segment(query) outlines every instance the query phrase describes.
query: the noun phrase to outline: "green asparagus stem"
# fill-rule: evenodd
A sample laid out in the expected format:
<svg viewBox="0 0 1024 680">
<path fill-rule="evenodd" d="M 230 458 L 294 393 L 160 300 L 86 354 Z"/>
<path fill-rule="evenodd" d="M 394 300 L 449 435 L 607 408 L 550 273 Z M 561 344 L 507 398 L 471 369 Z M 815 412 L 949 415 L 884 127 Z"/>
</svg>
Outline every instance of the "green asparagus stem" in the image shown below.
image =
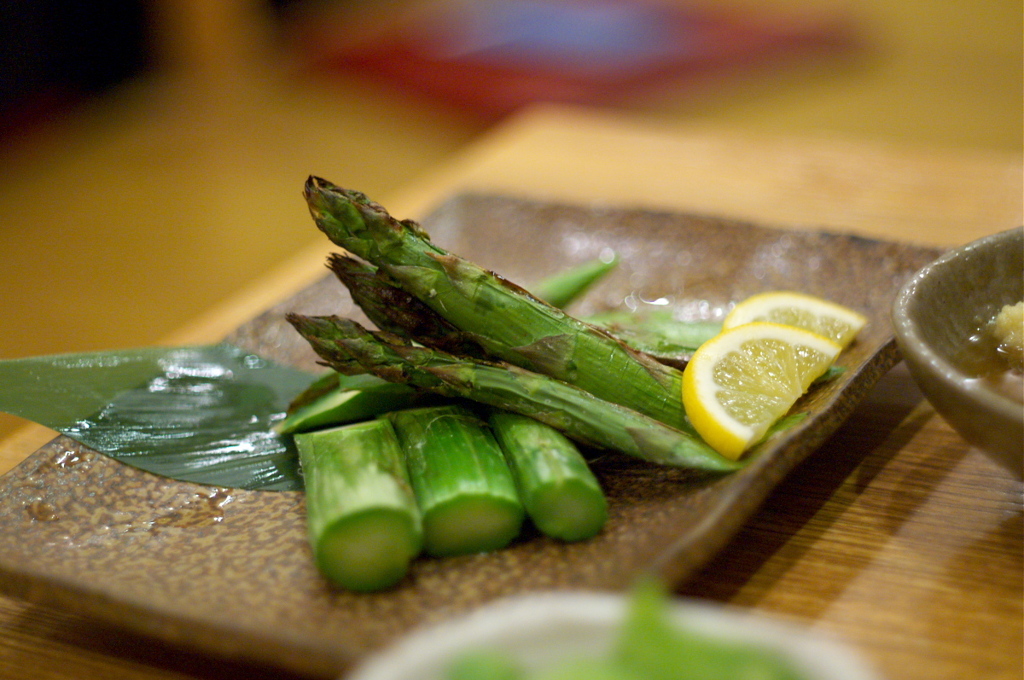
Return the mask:
<svg viewBox="0 0 1024 680">
<path fill-rule="evenodd" d="M 579 298 L 601 279 L 617 267 L 619 263 L 618 255 L 614 253 L 609 253 L 605 256 L 590 260 L 549 277 L 543 280 L 531 288 L 532 295 L 559 309 L 563 309 Z"/>
<path fill-rule="evenodd" d="M 298 395 L 294 397 L 288 406 L 287 415 L 291 414 L 341 387 L 341 381 L 358 380 L 361 376 L 344 377 L 335 371 L 329 371 L 319 376 Z M 380 381 L 380 379 L 368 374 L 363 374 L 371 380 Z"/>
<path fill-rule="evenodd" d="M 338 278 L 348 289 L 354 301 L 378 328 L 413 341 L 460 355 L 483 357 L 484 353 L 480 346 L 445 319 L 412 295 L 393 285 L 372 266 L 349 256 L 333 254 L 328 259 L 329 266 Z"/>
<path fill-rule="evenodd" d="M 326 363 L 343 367 L 357 363 L 367 370 L 387 380 L 408 384 L 446 396 L 461 397 L 531 417 L 550 425 L 580 443 L 619 451 L 655 463 L 714 472 L 726 472 L 740 468 L 744 464 L 723 457 L 694 435 L 668 426 L 640 413 L 600 399 L 580 388 L 504 363 L 491 363 L 460 358 L 432 349 L 401 344 L 399 339 L 368 331 L 352 320 L 335 317 L 308 317 L 292 314 L 287 318 Z"/>
<path fill-rule="evenodd" d="M 456 404 L 392 412 L 381 416 L 393 424 L 404 453 L 411 481 L 423 519 L 425 551 L 432 555 L 445 556 L 490 551 L 504 547 L 519 534 L 525 514 L 511 472 L 496 441 L 485 423 L 471 411 Z"/>
<path fill-rule="evenodd" d="M 355 302 L 378 328 L 458 354 L 483 356 L 479 346 L 468 340 L 454 327 L 414 297 L 391 285 L 370 265 L 345 255 L 332 254 L 328 265 L 350 292 Z M 301 394 L 293 400 L 286 418 L 274 426 L 274 431 L 280 434 L 299 432 L 371 418 L 388 411 L 411 407 L 422 399 L 414 388 L 393 384 L 368 374 L 347 376 L 331 371 L 315 381 Z M 615 258 L 594 259 L 543 281 L 539 285 L 564 304 L 572 301 L 615 265 Z"/>
<path fill-rule="evenodd" d="M 335 371 L 327 375 L 333 378 L 334 388 L 305 400 L 272 428 L 279 434 L 304 432 L 328 426 L 340 425 L 373 418 L 383 412 L 409 407 L 417 402 L 420 393 L 410 386 L 391 383 L 371 375 L 340 376 Z M 314 391 L 318 391 L 322 384 L 316 384 Z"/>
<path fill-rule="evenodd" d="M 607 520 L 607 501 L 599 483 L 576 446 L 557 430 L 532 418 L 496 409 L 489 416 L 488 421 L 512 471 L 519 493 L 528 515 L 539 530 L 549 536 L 567 541 L 576 541 L 590 538 L 599 532 Z"/>
<path fill-rule="evenodd" d="M 666 364 L 682 370 L 697 347 L 721 331 L 721 323 L 712 321 L 684 322 L 674 318 L 671 309 L 654 309 L 641 312 L 616 310 L 604 312 L 587 317 L 588 322 L 602 328 L 631 347 Z"/>
<path fill-rule="evenodd" d="M 405 468 L 399 442 L 388 421 L 374 420 L 295 436 L 305 483 L 309 538 L 317 565 L 324 575 L 341 587 L 360 592 L 381 590 L 396 584 L 407 572 L 410 562 L 422 549 L 422 528 L 420 516 Z"/>
<path fill-rule="evenodd" d="M 482 349 L 443 317 L 416 298 L 388 281 L 374 266 L 346 255 L 332 254 L 328 261 L 329 267 L 350 292 L 353 300 L 379 329 L 457 354 L 483 356 Z M 599 279 L 617 265 L 618 259 L 614 255 L 604 259 L 594 259 L 543 280 L 537 286 L 540 298 L 557 307 L 563 307 L 577 299 Z"/>
<path fill-rule="evenodd" d="M 304 192 L 315 222 L 333 242 L 376 266 L 391 282 L 423 302 L 480 345 L 489 354 L 520 367 L 573 384 L 606 401 L 619 404 L 677 428 L 685 426 L 681 398 L 681 373 L 633 350 L 604 331 L 583 322 L 538 299 L 512 283 L 432 244 L 424 231 L 414 221 L 398 221 L 361 193 L 342 189 L 316 177 L 308 179 Z"/>
</svg>

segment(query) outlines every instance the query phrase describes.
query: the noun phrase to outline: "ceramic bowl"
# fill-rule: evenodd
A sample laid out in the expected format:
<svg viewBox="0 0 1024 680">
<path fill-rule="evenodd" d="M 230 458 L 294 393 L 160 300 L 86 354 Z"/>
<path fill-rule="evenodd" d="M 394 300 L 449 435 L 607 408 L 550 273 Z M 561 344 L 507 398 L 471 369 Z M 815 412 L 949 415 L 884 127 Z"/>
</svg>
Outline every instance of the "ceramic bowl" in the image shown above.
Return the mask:
<svg viewBox="0 0 1024 680">
<path fill-rule="evenodd" d="M 984 451 L 1016 475 L 1021 477 L 1024 460 L 1024 405 L 993 390 L 958 367 L 954 361 L 968 341 L 1007 304 L 1015 304 L 1024 299 L 1024 230 L 1019 228 L 991 235 L 950 251 L 916 273 L 899 292 L 894 303 L 892 315 L 897 342 L 910 371 L 922 392 L 944 419 L 971 444 Z"/>
<path fill-rule="evenodd" d="M 444 680 L 451 663 L 460 653 L 484 650 L 498 653 L 513 660 L 529 675 L 568 658 L 600 655 L 610 648 L 627 606 L 626 596 L 608 593 L 584 591 L 564 591 L 516 596 L 493 602 L 461 617 L 417 630 L 369 659 L 345 680 Z M 699 601 L 677 599 L 672 601 L 671 615 L 675 624 L 716 638 L 749 643 L 776 650 L 788 657 L 805 680 L 882 680 L 862 660 L 847 647 L 833 640 L 788 623 Z"/>
</svg>

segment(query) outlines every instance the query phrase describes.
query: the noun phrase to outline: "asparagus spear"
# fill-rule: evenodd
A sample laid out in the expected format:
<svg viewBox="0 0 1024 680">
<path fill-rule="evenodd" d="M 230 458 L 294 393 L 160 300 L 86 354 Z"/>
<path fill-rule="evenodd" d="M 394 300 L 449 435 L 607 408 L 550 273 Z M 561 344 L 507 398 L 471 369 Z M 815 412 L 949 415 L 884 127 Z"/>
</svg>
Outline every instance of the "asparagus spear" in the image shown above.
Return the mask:
<svg viewBox="0 0 1024 680">
<path fill-rule="evenodd" d="M 512 471 L 519 493 L 528 515 L 539 530 L 549 536 L 567 541 L 582 540 L 596 535 L 604 525 L 607 518 L 607 502 L 599 483 L 576 446 L 555 429 L 529 417 L 496 409 L 489 416 L 488 421 Z"/>
<path fill-rule="evenodd" d="M 599 257 L 558 273 L 543 280 L 531 288 L 533 295 L 538 298 L 557 308 L 563 309 L 580 297 L 602 278 L 618 266 L 619 260 L 618 255 L 612 251 Z"/>
<path fill-rule="evenodd" d="M 587 317 L 587 321 L 603 329 L 635 349 L 677 369 L 682 370 L 697 347 L 721 331 L 721 323 L 712 321 L 683 322 L 673 318 L 672 311 L 665 309 L 654 309 L 640 313 L 617 310 L 604 312 Z"/>
<path fill-rule="evenodd" d="M 396 287 L 389 285 L 372 266 L 348 256 L 333 254 L 328 265 L 349 290 L 354 300 L 379 328 L 460 354 L 482 355 L 479 346 L 463 337 L 454 327 L 415 298 Z M 338 372 L 332 371 L 318 379 L 293 401 L 286 418 L 275 426 L 274 430 L 281 434 L 305 431 L 329 425 L 338 425 L 372 417 L 388 411 L 412 406 L 419 398 L 417 390 L 408 386 L 393 384 L 371 375 L 340 376 Z M 540 288 L 563 304 L 571 302 L 614 266 L 615 258 L 590 261 L 541 282 Z"/>
<path fill-rule="evenodd" d="M 287 416 L 274 426 L 273 430 L 280 434 L 304 432 L 323 427 L 351 423 L 372 418 L 383 412 L 412 406 L 418 399 L 420 393 L 412 387 L 389 382 L 369 374 L 344 376 L 332 371 L 316 382 L 298 398 Z"/>
<path fill-rule="evenodd" d="M 288 406 L 286 415 L 289 415 L 330 393 L 340 388 L 342 380 L 356 380 L 357 376 L 345 377 L 334 371 L 329 371 L 320 375 L 292 400 Z M 374 376 L 370 376 L 370 380 L 380 380 Z"/>
<path fill-rule="evenodd" d="M 392 423 L 403 449 L 412 484 L 423 518 L 425 551 L 436 556 L 455 555 L 495 550 L 505 546 L 519 533 L 524 513 L 511 472 L 496 441 L 485 423 L 471 411 L 456 404 L 392 412 L 381 416 Z"/>
<path fill-rule="evenodd" d="M 485 354 L 480 346 L 445 319 L 416 298 L 398 287 L 393 285 L 371 265 L 346 255 L 332 254 L 328 261 L 329 266 L 338 278 L 348 289 L 354 301 L 378 328 L 416 342 L 457 354 L 481 357 Z"/>
<path fill-rule="evenodd" d="M 386 421 L 373 420 L 295 436 L 305 483 L 309 538 L 318 568 L 334 583 L 354 591 L 374 591 L 392 586 L 406 574 L 410 561 L 419 553 L 422 543 L 421 519 L 403 462 L 401 449 L 391 424 Z"/>
<path fill-rule="evenodd" d="M 577 448 L 554 428 L 524 416 L 496 411 L 487 419 L 512 472 L 521 498 L 536 526 L 548 535 L 565 540 L 580 540 L 597 534 L 607 518 L 607 504 L 600 486 Z M 329 266 L 349 290 L 354 300 L 378 327 L 424 344 L 462 354 L 482 355 L 479 346 L 465 340 L 461 333 L 420 301 L 386 282 L 372 266 L 347 256 L 332 255 Z M 585 267 L 572 269 L 544 284 L 544 288 L 562 304 L 566 304 L 612 266 L 614 262 L 594 261 Z M 408 416 L 431 413 L 420 411 Z"/>
<path fill-rule="evenodd" d="M 617 403 L 674 427 L 683 427 L 685 420 L 681 400 L 681 372 L 633 350 L 604 331 L 572 317 L 500 277 L 431 243 L 427 234 L 413 221 L 398 221 L 363 194 L 340 188 L 313 176 L 306 182 L 305 195 L 316 224 L 333 242 L 376 266 L 391 282 L 423 302 L 497 358 L 532 371 L 542 373 L 577 386 L 606 401 Z"/>
<path fill-rule="evenodd" d="M 313 317 L 291 314 L 287 318 L 325 362 L 340 371 L 351 370 L 354 363 L 386 380 L 409 384 L 447 396 L 461 397 L 528 416 L 552 426 L 580 443 L 619 451 L 654 463 L 718 472 L 736 470 L 743 465 L 723 457 L 694 435 L 666 425 L 633 410 L 605 401 L 582 389 L 509 364 L 460 358 L 434 349 L 402 344 L 400 339 L 381 333 L 374 334 L 352 320 L 335 317 Z"/>
<path fill-rule="evenodd" d="M 349 291 L 354 301 L 374 324 L 380 329 L 458 354 L 482 355 L 482 349 L 457 328 L 416 298 L 388 281 L 374 266 L 347 255 L 333 254 L 328 258 L 328 266 Z M 599 279 L 618 265 L 617 256 L 613 255 L 590 260 L 540 281 L 535 289 L 539 298 L 558 308 L 563 308 L 577 299 Z"/>
</svg>

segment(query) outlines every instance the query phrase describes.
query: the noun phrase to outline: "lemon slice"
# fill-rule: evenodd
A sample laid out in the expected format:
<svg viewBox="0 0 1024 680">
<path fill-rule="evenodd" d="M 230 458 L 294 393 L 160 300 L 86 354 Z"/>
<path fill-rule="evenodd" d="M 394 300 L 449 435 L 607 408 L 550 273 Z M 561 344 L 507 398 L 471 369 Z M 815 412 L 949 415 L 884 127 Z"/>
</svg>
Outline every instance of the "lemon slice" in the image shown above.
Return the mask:
<svg viewBox="0 0 1024 680">
<path fill-rule="evenodd" d="M 729 329 L 750 322 L 763 321 L 793 326 L 813 332 L 828 338 L 843 347 L 849 344 L 867 321 L 865 316 L 844 306 L 807 294 L 785 291 L 775 291 L 755 295 L 740 302 L 723 320 L 723 329 Z"/>
<path fill-rule="evenodd" d="M 751 445 L 760 439 L 774 422 L 787 413 L 812 382 L 827 370 L 842 350 L 840 345 L 818 334 L 790 326 L 764 322 L 753 322 L 724 331 L 700 346 L 685 369 L 682 382 L 682 397 L 685 410 L 693 426 L 709 445 L 723 455 L 735 460 Z"/>
</svg>

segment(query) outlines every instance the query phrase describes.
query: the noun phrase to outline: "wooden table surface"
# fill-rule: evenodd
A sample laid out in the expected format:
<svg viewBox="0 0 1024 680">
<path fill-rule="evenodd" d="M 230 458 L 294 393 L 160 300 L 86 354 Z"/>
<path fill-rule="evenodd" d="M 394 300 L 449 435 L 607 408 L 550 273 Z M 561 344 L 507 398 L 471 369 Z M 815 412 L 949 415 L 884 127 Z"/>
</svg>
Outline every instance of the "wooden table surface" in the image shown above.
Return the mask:
<svg viewBox="0 0 1024 680">
<path fill-rule="evenodd" d="M 1022 484 L 963 442 L 923 399 L 901 365 L 880 382 L 846 424 L 781 486 L 723 552 L 679 592 L 779 616 L 842 638 L 891 679 L 1021 678 L 1024 634 L 1022 579 Z M 822 228 L 918 244 L 948 247 L 1022 224 L 1022 166 L 1020 156 L 986 152 L 896 148 L 852 140 L 751 136 L 731 129 L 641 125 L 612 115 L 555 107 L 534 109 L 513 119 L 413 185 L 388 206 L 398 217 L 418 217 L 455 192 L 472 189 L 572 202 L 651 207 L 714 214 L 793 228 Z M 38 605 L 0 597 L 0 678 L 286 678 L 272 669 L 255 668 L 166 647 L 96 622 Z M 167 338 L 166 343 L 215 341 L 244 320 L 321 276 L 326 243 L 299 254 L 253 286 Z M 0 473 L 6 472 L 47 439 L 49 432 L 31 426 L 0 443 Z"/>
</svg>

